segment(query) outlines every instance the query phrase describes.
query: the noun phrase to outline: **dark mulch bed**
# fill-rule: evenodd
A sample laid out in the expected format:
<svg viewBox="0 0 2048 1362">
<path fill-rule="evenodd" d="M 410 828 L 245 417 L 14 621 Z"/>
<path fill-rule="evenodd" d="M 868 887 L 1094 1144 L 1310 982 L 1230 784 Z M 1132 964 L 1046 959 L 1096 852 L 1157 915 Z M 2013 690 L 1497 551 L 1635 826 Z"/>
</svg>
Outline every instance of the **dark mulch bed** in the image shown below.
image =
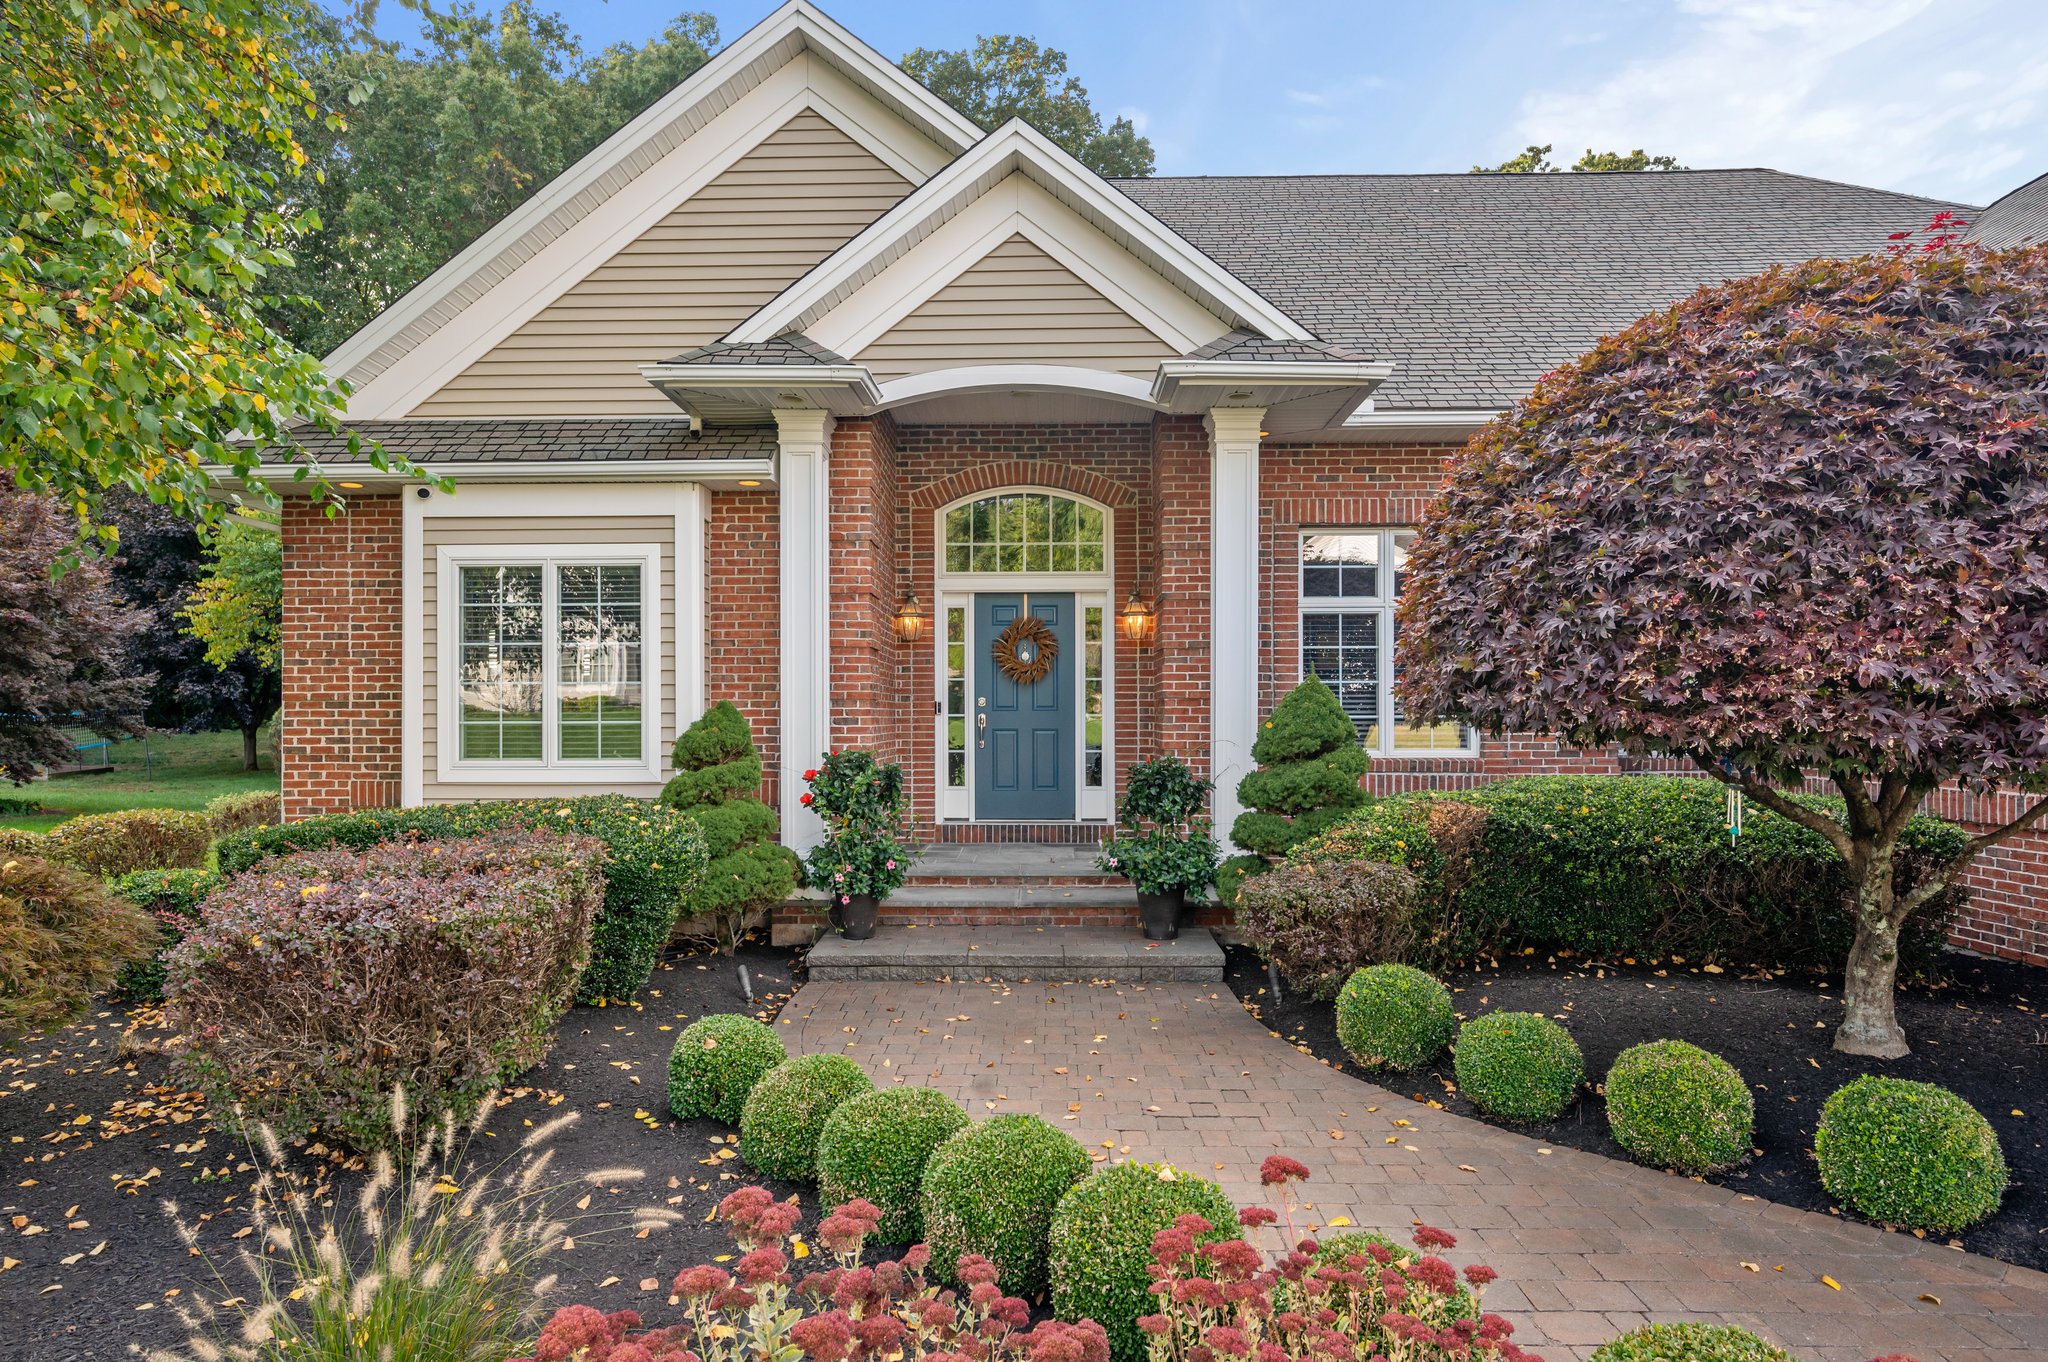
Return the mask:
<svg viewBox="0 0 2048 1362">
<path fill-rule="evenodd" d="M 1867 1071 L 1940 1084 L 1959 1093 L 1990 1120 L 2004 1147 L 2013 1183 L 1998 1213 L 1954 1241 L 1972 1252 L 2048 1270 L 2048 972 L 2009 962 L 1952 956 L 1950 981 L 1938 988 L 1903 988 L 1897 1009 L 1915 1053 L 1898 1061 L 1864 1060 L 1830 1049 L 1841 1008 L 1839 980 L 1711 974 L 1671 960 L 1636 964 L 1536 954 L 1510 957 L 1444 975 L 1463 1018 L 1497 1010 L 1541 1012 L 1565 1023 L 1584 1052 L 1589 1078 L 1597 1082 L 1620 1051 L 1641 1041 L 1681 1038 L 1722 1055 L 1752 1084 L 1756 1099 L 1756 1145 L 1763 1152 L 1712 1181 L 1803 1209 L 1852 1214 L 1832 1205 L 1821 1186 L 1812 1155 L 1813 1132 L 1826 1098 L 1846 1082 Z M 1262 962 L 1246 948 L 1229 950 L 1227 979 L 1239 998 L 1277 1034 L 1336 1068 L 1352 1068 L 1335 1035 L 1334 1007 L 1286 989 L 1276 1004 Z M 1603 1102 L 1589 1092 L 1555 1122 L 1524 1128 L 1542 1140 L 1625 1160 L 1629 1155 L 1610 1138 Z M 1409 1075 L 1359 1075 L 1473 1119 L 1483 1119 L 1457 1090 L 1449 1055 Z"/>
<path fill-rule="evenodd" d="M 166 1089 L 167 1060 L 137 1047 L 162 1034 L 144 1025 L 123 1045 L 129 1014 L 107 1011 L 0 1055 L 0 1142 L 12 1170 L 0 1186 L 0 1254 L 11 1261 L 0 1275 L 0 1311 L 9 1323 L 5 1355 L 23 1362 L 130 1359 L 130 1346 L 173 1347 L 185 1336 L 174 1309 L 198 1290 L 222 1298 L 203 1261 L 188 1254 L 159 1203 L 174 1198 L 188 1219 L 201 1219 L 201 1245 L 210 1257 L 229 1263 L 241 1228 L 254 1161 L 239 1140 L 213 1129 L 196 1097 Z M 800 955 L 752 944 L 734 960 L 699 954 L 671 956 L 633 1007 L 576 1008 L 560 1024 L 557 1046 L 492 1119 L 475 1157 L 494 1165 L 532 1127 L 573 1108 L 582 1118 L 556 1139 L 551 1180 L 624 1165 L 648 1174 L 614 1197 L 597 1191 L 588 1212 L 615 1226 L 634 1206 L 667 1205 L 684 1217 L 679 1225 L 636 1240 L 631 1229 L 574 1228 L 575 1247 L 549 1260 L 563 1280 L 552 1298 L 663 1317 L 669 1284 L 680 1269 L 731 1249 L 723 1226 L 707 1220 L 718 1198 L 756 1178 L 726 1142 L 731 1130 L 709 1121 L 677 1122 L 666 1110 L 666 1064 L 677 1030 L 707 1013 L 743 1011 L 770 1018 L 800 981 Z M 334 1166 L 326 1179 L 344 1200 L 361 1185 L 358 1172 Z M 770 1182 L 780 1197 L 804 1191 L 807 1234 L 816 1221 L 810 1190 Z M 738 984 L 736 965 L 748 965 L 759 1004 L 749 1008 Z"/>
</svg>

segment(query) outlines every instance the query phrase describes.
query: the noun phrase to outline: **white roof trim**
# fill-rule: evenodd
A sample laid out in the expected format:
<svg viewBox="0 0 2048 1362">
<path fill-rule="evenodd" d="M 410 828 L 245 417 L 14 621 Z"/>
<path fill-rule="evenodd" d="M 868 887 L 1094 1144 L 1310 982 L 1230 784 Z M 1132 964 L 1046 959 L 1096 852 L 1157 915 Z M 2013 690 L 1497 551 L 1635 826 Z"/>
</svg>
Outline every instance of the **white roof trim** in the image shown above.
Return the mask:
<svg viewBox="0 0 2048 1362">
<path fill-rule="evenodd" d="M 328 372 L 344 375 L 464 285 L 476 271 L 630 157 L 659 130 L 717 98 L 734 99 L 803 52 L 812 52 L 880 99 L 942 147 L 957 153 L 983 137 L 981 129 L 805 0 L 790 0 L 715 55 L 708 63 L 539 191 L 338 347 L 325 361 Z M 777 48 L 791 46 L 778 58 Z"/>
<path fill-rule="evenodd" d="M 773 487 L 777 474 L 774 458 L 743 459 L 523 460 L 431 461 L 419 466 L 432 475 L 472 482 L 589 480 L 733 483 L 742 478 Z M 422 481 L 416 475 L 328 461 L 322 466 L 332 483 L 352 482 L 381 487 L 411 485 Z M 283 497 L 309 488 L 286 479 L 274 485 L 272 490 Z M 227 477 L 225 466 L 213 465 L 206 470 L 217 478 Z"/>
<path fill-rule="evenodd" d="M 1344 424 L 1349 428 L 1408 429 L 1417 428 L 1456 427 L 1477 429 L 1500 415 L 1505 409 L 1409 409 L 1377 410 L 1367 407 L 1354 412 Z"/>
<path fill-rule="evenodd" d="M 1208 311 L 1236 326 L 1276 339 L 1313 339 L 1306 329 L 1028 125 L 1014 119 L 973 146 L 846 245 L 727 335 L 734 342 L 764 341 L 789 331 L 805 331 L 927 236 L 1013 174 L 1021 172 L 1132 254 L 1137 262 L 1165 276 Z"/>
<path fill-rule="evenodd" d="M 966 366 L 929 371 L 894 379 L 880 385 L 879 408 L 888 408 L 944 397 L 990 392 L 1083 393 L 1157 410 L 1147 381 L 1125 374 L 1076 366 L 1010 364 Z"/>
</svg>

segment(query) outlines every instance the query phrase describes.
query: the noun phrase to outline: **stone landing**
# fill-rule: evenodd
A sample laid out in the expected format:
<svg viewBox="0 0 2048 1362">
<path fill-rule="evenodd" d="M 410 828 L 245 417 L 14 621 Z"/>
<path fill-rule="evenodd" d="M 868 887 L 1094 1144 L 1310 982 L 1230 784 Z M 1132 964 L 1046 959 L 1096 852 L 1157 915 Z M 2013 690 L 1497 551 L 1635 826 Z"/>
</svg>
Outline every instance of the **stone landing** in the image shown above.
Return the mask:
<svg viewBox="0 0 2048 1362">
<path fill-rule="evenodd" d="M 1136 927 L 1066 926 L 913 926 L 884 922 L 873 938 L 856 942 L 830 933 L 817 940 L 808 957 L 809 979 L 818 982 L 962 981 L 988 979 L 1044 982 L 1081 981 L 1216 983 L 1223 978 L 1224 952 L 1206 927 L 1185 928 L 1173 942 L 1147 942 Z"/>
</svg>

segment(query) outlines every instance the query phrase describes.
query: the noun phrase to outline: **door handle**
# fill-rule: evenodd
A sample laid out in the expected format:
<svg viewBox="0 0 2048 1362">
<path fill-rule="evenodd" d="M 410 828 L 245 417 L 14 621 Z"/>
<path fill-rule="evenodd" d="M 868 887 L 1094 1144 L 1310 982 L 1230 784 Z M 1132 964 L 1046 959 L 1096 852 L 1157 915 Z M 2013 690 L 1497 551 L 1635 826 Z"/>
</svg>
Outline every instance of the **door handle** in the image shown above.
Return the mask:
<svg viewBox="0 0 2048 1362">
<path fill-rule="evenodd" d="M 987 716 L 985 712 L 977 714 L 977 728 L 985 730 L 987 723 Z"/>
</svg>

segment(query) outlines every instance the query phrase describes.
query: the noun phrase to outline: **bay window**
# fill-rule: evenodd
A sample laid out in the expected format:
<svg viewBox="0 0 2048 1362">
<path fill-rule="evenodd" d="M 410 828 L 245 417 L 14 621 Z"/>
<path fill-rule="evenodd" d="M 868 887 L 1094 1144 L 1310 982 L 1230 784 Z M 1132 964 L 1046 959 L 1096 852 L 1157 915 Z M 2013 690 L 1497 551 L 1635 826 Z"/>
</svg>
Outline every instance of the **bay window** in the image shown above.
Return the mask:
<svg viewBox="0 0 2048 1362">
<path fill-rule="evenodd" d="M 1412 530 L 1309 530 L 1300 537 L 1300 675 L 1316 675 L 1332 688 L 1357 728 L 1361 744 L 1374 756 L 1475 755 L 1477 735 L 1461 724 L 1412 725 L 1405 722 L 1393 692 L 1398 659 L 1395 617 Z"/>
</svg>

